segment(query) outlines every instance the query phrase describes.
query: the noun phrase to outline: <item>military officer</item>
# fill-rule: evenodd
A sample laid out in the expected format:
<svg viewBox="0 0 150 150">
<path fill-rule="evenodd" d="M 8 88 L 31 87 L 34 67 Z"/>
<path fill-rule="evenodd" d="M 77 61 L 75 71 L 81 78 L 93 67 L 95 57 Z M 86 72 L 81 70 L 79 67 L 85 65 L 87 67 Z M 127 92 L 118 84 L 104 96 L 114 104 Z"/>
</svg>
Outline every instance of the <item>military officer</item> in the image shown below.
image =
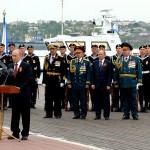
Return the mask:
<svg viewBox="0 0 150 150">
<path fill-rule="evenodd" d="M 136 120 L 138 120 L 138 110 L 136 98 L 137 93 L 136 89 L 137 83 L 140 84 L 142 83 L 142 71 L 141 66 L 139 60 L 139 58 L 130 55 L 130 51 L 133 49 L 131 45 L 128 43 L 122 43 L 121 46 L 123 49 L 123 57 L 118 58 L 116 62 L 116 65 L 114 75 L 114 83 L 116 88 L 120 87 L 121 98 L 123 102 L 123 108 L 124 114 L 122 119 L 130 119 L 130 111 L 131 111 L 133 119 Z"/>
<path fill-rule="evenodd" d="M 141 110 L 141 112 L 146 112 L 147 114 L 148 110 L 148 105 L 150 98 L 149 94 L 150 80 L 149 81 L 150 77 L 150 57 L 148 56 L 146 56 L 146 50 L 144 45 L 142 45 L 139 47 L 140 55 L 139 57 L 142 69 L 142 80 L 143 85 L 139 86 L 139 91 L 138 89 L 139 95 L 139 99 Z M 143 106 L 143 101 L 145 101 L 145 106 Z"/>
<path fill-rule="evenodd" d="M 24 61 L 31 65 L 33 73 L 32 84 L 31 82 L 30 91 L 30 107 L 32 108 L 36 108 L 36 102 L 37 94 L 38 86 L 38 82 L 37 84 L 39 77 L 40 79 L 41 70 L 40 65 L 40 61 L 38 56 L 37 56 L 33 53 L 34 51 L 34 47 L 31 45 L 30 44 L 27 48 L 28 52 L 28 54 L 25 58 L 24 56 L 23 62 Z"/>
<path fill-rule="evenodd" d="M 76 58 L 70 61 L 70 64 L 67 81 L 68 85 L 68 87 L 72 89 L 72 93 L 73 105 L 74 115 L 73 119 L 77 119 L 81 118 L 82 119 L 86 119 L 87 111 L 86 91 L 86 88 L 89 88 L 90 80 L 90 74 L 91 70 L 90 65 L 90 61 L 86 59 L 83 58 L 83 52 L 86 50 L 82 47 L 76 47 L 75 51 L 76 53 Z M 81 112 L 79 106 L 79 102 L 80 100 L 81 110 Z"/>
<path fill-rule="evenodd" d="M 24 60 L 27 56 L 26 52 L 25 54 L 26 48 L 27 47 L 23 44 L 20 44 L 19 46 L 19 50 L 21 50 L 22 54 L 22 60 Z"/>
<path fill-rule="evenodd" d="M 91 48 L 92 53 L 89 57 L 88 55 L 88 60 L 89 60 L 91 64 L 91 68 L 92 68 L 93 62 L 96 60 L 98 60 L 98 45 L 92 45 Z M 90 90 L 91 102 L 92 106 L 90 111 L 94 111 L 95 110 L 94 106 L 95 100 L 95 89 L 92 89 L 90 86 Z"/>
<path fill-rule="evenodd" d="M 62 114 L 61 109 L 61 96 L 60 88 L 64 86 L 63 80 L 65 72 L 66 72 L 65 70 L 64 59 L 57 54 L 57 46 L 53 45 L 51 45 L 49 46 L 50 52 L 49 54 L 45 56 L 43 70 L 43 83 L 45 86 L 45 106 L 46 116 L 45 114 L 44 118 L 52 118 L 53 116 L 54 115 L 55 117 L 56 119 L 61 118 Z M 54 114 L 53 115 L 53 110 L 54 112 Z"/>
<path fill-rule="evenodd" d="M 121 111 L 122 109 L 122 103 L 120 97 L 120 89 L 119 88 L 115 88 L 113 83 L 112 85 L 112 90 L 111 99 L 112 97 L 111 101 L 112 99 L 111 111 Z M 121 57 L 122 57 L 122 49 L 121 44 L 117 44 L 116 47 L 116 54 L 111 57 L 111 60 L 113 68 L 113 73 L 115 69 L 115 64 L 117 59 Z"/>
<path fill-rule="evenodd" d="M 65 103 L 66 107 L 65 105 L 65 110 L 73 111 L 73 104 L 71 95 L 72 91 L 71 93 L 71 88 L 68 88 L 68 86 L 66 86 L 66 101 L 65 99 L 66 102 Z M 69 46 L 70 53 L 67 55 L 67 61 L 68 65 L 67 70 L 69 70 L 70 60 L 71 62 L 71 60 L 76 58 L 75 49 L 76 45 L 73 43 L 72 42 Z M 67 106 L 69 100 L 70 107 L 68 110 Z"/>
<path fill-rule="evenodd" d="M 9 50 L 10 62 L 11 63 L 13 63 L 12 58 L 12 53 L 14 49 L 15 51 L 15 43 L 10 43 L 8 46 Z"/>
<path fill-rule="evenodd" d="M 11 63 L 10 60 L 10 56 L 9 55 L 5 53 L 5 45 L 2 43 L 0 43 L 0 61 L 6 66 Z M 4 84 L 4 82 L 6 78 L 6 76 L 5 75 L 1 75 L 0 80 L 0 85 Z M 8 96 L 4 95 L 4 110 L 7 110 L 7 97 Z"/>
<path fill-rule="evenodd" d="M 149 56 L 150 52 L 150 45 L 147 44 L 145 47 L 145 52 L 146 54 L 144 55 Z"/>
<path fill-rule="evenodd" d="M 62 94 L 61 98 L 62 96 L 61 105 L 64 110 L 65 106 L 65 102 L 66 90 L 66 77 L 67 73 L 68 63 L 66 51 L 66 46 L 63 45 L 59 47 L 61 48 L 59 48 L 60 50 L 60 54 L 62 55 L 60 55 L 64 60 L 63 59 L 64 62 L 66 73 L 65 73 L 63 81 L 64 85 L 61 89 L 61 96 Z"/>
</svg>

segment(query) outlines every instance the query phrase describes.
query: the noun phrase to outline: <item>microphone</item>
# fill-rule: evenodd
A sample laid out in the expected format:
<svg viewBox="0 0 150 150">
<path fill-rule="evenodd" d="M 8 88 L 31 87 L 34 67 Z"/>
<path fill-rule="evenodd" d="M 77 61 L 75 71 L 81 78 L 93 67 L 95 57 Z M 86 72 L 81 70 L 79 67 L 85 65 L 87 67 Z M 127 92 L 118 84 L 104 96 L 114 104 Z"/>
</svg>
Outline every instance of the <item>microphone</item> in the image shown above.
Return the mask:
<svg viewBox="0 0 150 150">
<path fill-rule="evenodd" d="M 7 71 L 7 69 L 5 68 L 0 68 L 0 77 L 2 75 L 6 75 Z"/>
<path fill-rule="evenodd" d="M 14 69 L 10 68 L 10 69 L 7 70 L 7 68 L 5 73 L 6 77 L 5 80 L 3 84 L 4 85 L 5 85 L 8 78 L 8 76 L 14 76 Z"/>
<path fill-rule="evenodd" d="M 14 76 L 14 69 L 11 68 L 8 70 L 7 71 L 8 76 Z"/>
</svg>

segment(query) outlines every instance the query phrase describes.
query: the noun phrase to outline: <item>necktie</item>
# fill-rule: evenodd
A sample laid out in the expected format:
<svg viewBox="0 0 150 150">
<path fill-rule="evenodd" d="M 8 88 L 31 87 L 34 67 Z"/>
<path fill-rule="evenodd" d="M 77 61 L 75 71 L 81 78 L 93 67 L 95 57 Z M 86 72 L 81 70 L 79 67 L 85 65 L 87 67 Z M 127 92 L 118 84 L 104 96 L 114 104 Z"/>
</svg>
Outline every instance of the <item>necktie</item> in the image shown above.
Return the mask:
<svg viewBox="0 0 150 150">
<path fill-rule="evenodd" d="M 101 71 L 102 65 L 102 61 L 99 61 L 99 67 Z"/>
<path fill-rule="evenodd" d="M 54 56 L 52 56 L 51 59 L 51 65 L 54 59 Z"/>
<path fill-rule="evenodd" d="M 14 70 L 14 77 L 15 79 L 17 74 L 18 68 L 18 64 L 16 62 Z"/>
</svg>

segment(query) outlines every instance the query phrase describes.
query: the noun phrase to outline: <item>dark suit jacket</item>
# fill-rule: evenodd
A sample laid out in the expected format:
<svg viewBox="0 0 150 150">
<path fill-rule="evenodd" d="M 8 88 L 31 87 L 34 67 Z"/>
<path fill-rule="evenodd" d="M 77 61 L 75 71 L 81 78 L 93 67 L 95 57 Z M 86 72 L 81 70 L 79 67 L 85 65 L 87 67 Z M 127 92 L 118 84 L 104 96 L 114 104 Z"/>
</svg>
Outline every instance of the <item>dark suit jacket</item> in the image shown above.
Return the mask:
<svg viewBox="0 0 150 150">
<path fill-rule="evenodd" d="M 7 85 L 11 85 L 16 86 L 20 88 L 20 92 L 19 96 L 22 96 L 20 97 L 21 99 L 21 100 L 25 101 L 30 100 L 30 93 L 29 88 L 32 78 L 32 70 L 30 65 L 23 61 L 22 61 L 18 69 L 17 76 L 16 74 L 16 79 L 14 79 L 14 76 L 9 76 L 7 81 Z M 9 64 L 7 68 L 8 68 L 9 71 L 9 67 L 10 68 L 14 69 L 14 63 L 10 63 L 12 64 Z M 18 95 L 19 94 L 12 94 L 14 95 Z"/>
<path fill-rule="evenodd" d="M 111 85 L 112 77 L 112 66 L 110 62 L 111 61 L 105 60 L 104 61 L 104 62 L 100 70 L 99 64 L 99 60 L 97 60 L 93 62 L 92 71 L 92 85 L 95 85 L 95 88 L 98 89 L 105 90 L 106 88 L 106 86 L 110 86 Z"/>
</svg>

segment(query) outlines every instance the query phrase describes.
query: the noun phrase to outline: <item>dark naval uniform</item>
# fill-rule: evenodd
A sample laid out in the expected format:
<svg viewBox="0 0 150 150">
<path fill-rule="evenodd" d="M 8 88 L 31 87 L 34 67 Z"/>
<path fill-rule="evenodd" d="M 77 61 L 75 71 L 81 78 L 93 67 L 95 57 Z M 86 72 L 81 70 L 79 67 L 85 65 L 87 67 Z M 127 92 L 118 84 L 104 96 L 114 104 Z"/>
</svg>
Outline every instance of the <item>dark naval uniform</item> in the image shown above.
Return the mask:
<svg viewBox="0 0 150 150">
<path fill-rule="evenodd" d="M 67 83 L 72 85 L 72 94 L 74 113 L 75 117 L 72 119 L 76 119 L 81 117 L 81 118 L 85 119 L 85 118 L 87 114 L 87 110 L 86 93 L 86 85 L 89 85 L 90 83 L 90 70 L 91 72 L 90 65 L 90 61 L 86 60 L 88 59 L 80 58 L 82 59 L 79 63 L 77 58 L 76 58 L 72 60 L 71 59 L 70 66 L 68 74 L 68 79 Z M 79 101 L 80 99 L 81 111 L 80 110 L 79 105 Z"/>
<path fill-rule="evenodd" d="M 150 57 L 146 56 L 143 58 L 142 59 L 140 55 L 139 57 L 142 69 L 142 81 L 143 85 L 139 86 L 139 99 L 141 110 L 141 112 L 147 112 L 149 100 L 150 100 L 150 95 L 149 91 L 150 85 Z M 145 108 L 143 105 L 143 99 L 145 102 Z"/>
<path fill-rule="evenodd" d="M 137 82 L 141 83 L 142 81 L 142 71 L 140 63 L 138 58 L 134 56 L 129 56 L 129 59 L 127 60 L 123 57 L 117 59 L 116 64 L 114 75 L 114 84 L 118 84 L 120 87 L 121 96 L 123 103 L 123 108 L 124 114 L 123 119 L 129 119 L 130 115 L 130 111 L 131 111 L 133 119 L 137 120 L 138 118 L 138 110 L 136 98 L 137 93 L 136 88 Z"/>
<path fill-rule="evenodd" d="M 90 87 L 91 103 L 92 103 L 91 111 L 94 111 L 95 110 L 94 106 L 95 102 L 95 89 L 93 89 Z M 92 55 L 88 57 L 88 61 L 89 60 L 91 64 L 91 68 L 92 68 L 93 62 L 99 59 L 98 57 L 98 53 L 95 57 Z M 92 70 L 91 69 L 91 71 L 92 71 Z"/>
<path fill-rule="evenodd" d="M 71 97 L 72 93 L 71 88 L 68 88 L 66 85 L 66 103 L 65 101 L 66 105 L 65 103 L 66 107 L 65 105 L 65 110 L 67 110 L 67 106 L 68 102 L 67 104 L 68 100 L 70 105 L 69 111 L 72 111 L 73 109 L 72 95 Z M 73 59 L 77 58 L 76 57 L 75 55 L 73 56 L 70 54 L 68 54 L 67 57 L 67 62 L 68 66 L 67 64 L 67 70 L 69 70 L 70 61 Z"/>
<path fill-rule="evenodd" d="M 46 85 L 45 90 L 45 108 L 46 114 L 45 118 L 52 118 L 53 116 L 53 112 L 54 110 L 54 115 L 56 118 L 60 118 L 62 116 L 61 107 L 60 87 L 60 83 L 63 83 L 63 79 L 65 72 L 65 67 L 63 59 L 64 61 L 64 59 L 57 54 L 56 55 L 52 62 L 50 62 L 51 54 L 49 54 L 45 56 L 43 70 L 43 84 L 45 84 Z M 53 107 L 53 103 L 54 101 L 54 105 Z"/>
<path fill-rule="evenodd" d="M 112 100 L 111 111 L 117 111 L 122 110 L 122 102 L 120 98 L 120 89 L 119 88 L 115 88 L 113 83 L 112 85 L 112 92 L 111 96 Z M 115 70 L 116 61 L 119 57 L 123 57 L 121 56 L 123 55 L 119 56 L 116 54 L 117 55 L 113 55 L 111 58 L 112 65 L 113 69 L 113 75 Z"/>
<path fill-rule="evenodd" d="M 10 58 L 10 56 L 4 52 L 0 57 L 0 61 L 7 67 L 7 65 L 11 63 Z M 6 80 L 6 75 L 1 75 L 0 78 L 0 85 L 4 84 L 5 78 Z M 6 111 L 7 107 L 7 95 L 4 95 L 4 108 Z M 1 66 L 0 66 L 1 68 L 3 67 Z"/>
<path fill-rule="evenodd" d="M 34 54 L 30 55 L 32 56 L 28 55 L 25 57 L 24 57 L 23 61 L 24 61 L 31 65 L 33 74 L 32 83 L 31 82 L 30 92 L 31 96 L 30 100 L 30 104 L 31 108 L 36 108 L 35 104 L 36 106 L 37 91 L 38 87 L 37 78 L 40 78 L 41 71 L 39 57 Z"/>
</svg>

